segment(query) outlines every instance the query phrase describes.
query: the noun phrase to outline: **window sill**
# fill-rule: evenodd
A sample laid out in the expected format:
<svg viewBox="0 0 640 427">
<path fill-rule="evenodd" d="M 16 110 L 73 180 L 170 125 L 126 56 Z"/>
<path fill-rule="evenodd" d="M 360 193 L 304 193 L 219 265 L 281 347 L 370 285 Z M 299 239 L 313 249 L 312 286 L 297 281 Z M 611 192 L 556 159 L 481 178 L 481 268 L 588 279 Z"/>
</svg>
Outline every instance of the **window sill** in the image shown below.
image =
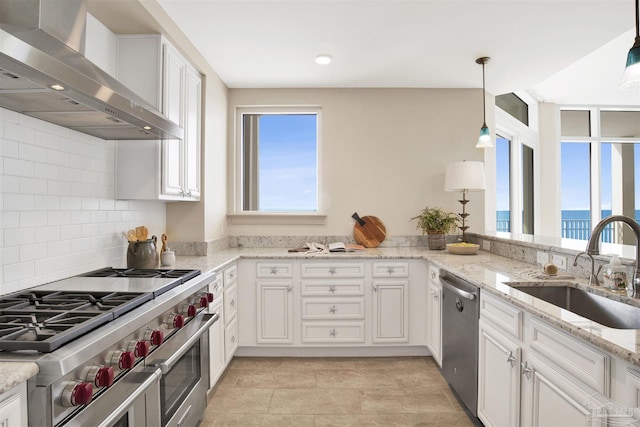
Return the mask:
<svg viewBox="0 0 640 427">
<path fill-rule="evenodd" d="M 235 225 L 322 225 L 326 224 L 327 215 L 322 213 L 298 213 L 276 212 L 244 212 L 242 213 L 235 213 L 227 215 L 230 224 Z"/>
</svg>

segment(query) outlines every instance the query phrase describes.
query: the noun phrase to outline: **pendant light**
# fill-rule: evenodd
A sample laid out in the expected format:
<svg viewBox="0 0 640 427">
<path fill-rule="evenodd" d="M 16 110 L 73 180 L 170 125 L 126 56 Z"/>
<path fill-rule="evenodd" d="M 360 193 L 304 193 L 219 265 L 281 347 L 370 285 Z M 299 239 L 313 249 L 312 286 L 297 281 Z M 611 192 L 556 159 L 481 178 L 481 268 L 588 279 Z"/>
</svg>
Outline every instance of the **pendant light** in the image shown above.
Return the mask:
<svg viewBox="0 0 640 427">
<path fill-rule="evenodd" d="M 489 148 L 493 147 L 493 145 L 489 129 L 486 123 L 486 108 L 485 91 L 486 93 L 485 84 L 485 64 L 491 59 L 488 57 L 481 57 L 476 59 L 476 63 L 482 65 L 483 83 L 482 89 L 483 99 L 483 124 L 480 130 L 480 133 L 476 148 Z"/>
<path fill-rule="evenodd" d="M 636 34 L 634 43 L 628 53 L 626 65 L 621 84 L 621 88 L 633 88 L 640 87 L 640 21 L 639 0 L 635 0 L 635 14 Z"/>
</svg>

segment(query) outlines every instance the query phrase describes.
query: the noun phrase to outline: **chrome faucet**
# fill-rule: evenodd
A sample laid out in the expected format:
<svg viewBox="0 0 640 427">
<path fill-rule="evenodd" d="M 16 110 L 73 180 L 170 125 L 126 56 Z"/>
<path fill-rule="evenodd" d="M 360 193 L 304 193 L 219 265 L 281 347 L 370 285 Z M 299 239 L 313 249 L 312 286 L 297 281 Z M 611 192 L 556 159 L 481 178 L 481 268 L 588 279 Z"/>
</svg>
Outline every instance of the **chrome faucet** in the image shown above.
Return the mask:
<svg viewBox="0 0 640 427">
<path fill-rule="evenodd" d="M 586 254 L 590 256 L 597 255 L 599 254 L 599 248 L 600 236 L 606 226 L 610 223 L 619 221 L 627 224 L 633 231 L 636 241 L 636 259 L 635 270 L 632 284 L 634 293 L 640 293 L 640 270 L 638 269 L 640 257 L 640 226 L 634 219 L 621 215 L 613 215 L 603 219 L 594 227 L 586 249 Z M 592 260 L 592 277 L 594 273 L 594 268 L 593 257 Z"/>
<path fill-rule="evenodd" d="M 590 253 L 586 252 L 580 252 L 575 256 L 573 264 L 574 267 L 577 267 L 577 263 L 578 259 L 581 255 L 585 255 L 589 257 L 591 261 L 591 273 L 589 279 L 589 286 L 598 286 L 600 285 L 599 281 L 598 276 L 602 268 L 602 264 L 599 268 L 594 274 L 594 270 L 595 264 L 594 257 Z"/>
</svg>

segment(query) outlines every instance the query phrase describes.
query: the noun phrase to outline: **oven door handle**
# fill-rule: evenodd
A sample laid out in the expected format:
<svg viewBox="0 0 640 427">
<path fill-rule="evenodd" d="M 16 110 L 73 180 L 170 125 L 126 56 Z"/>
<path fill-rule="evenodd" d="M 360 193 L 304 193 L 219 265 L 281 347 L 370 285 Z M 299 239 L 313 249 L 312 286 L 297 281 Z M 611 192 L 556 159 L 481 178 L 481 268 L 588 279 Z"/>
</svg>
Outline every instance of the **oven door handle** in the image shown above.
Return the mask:
<svg viewBox="0 0 640 427">
<path fill-rule="evenodd" d="M 159 368 L 163 374 L 168 373 L 176 362 L 200 339 L 219 318 L 219 313 L 212 314 L 205 314 L 201 320 L 205 323 L 181 345 L 179 349 L 174 352 L 165 360 L 154 365 Z M 178 338 L 175 335 L 173 339 Z"/>
</svg>

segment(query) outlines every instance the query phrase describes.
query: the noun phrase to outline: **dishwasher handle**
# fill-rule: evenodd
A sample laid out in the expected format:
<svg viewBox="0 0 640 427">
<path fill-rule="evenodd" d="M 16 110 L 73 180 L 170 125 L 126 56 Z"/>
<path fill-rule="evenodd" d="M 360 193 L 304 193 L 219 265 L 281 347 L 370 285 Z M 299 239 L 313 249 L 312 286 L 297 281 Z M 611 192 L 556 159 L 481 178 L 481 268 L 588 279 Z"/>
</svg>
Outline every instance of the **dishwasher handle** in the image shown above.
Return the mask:
<svg viewBox="0 0 640 427">
<path fill-rule="evenodd" d="M 456 294 L 461 297 L 472 301 L 476 299 L 477 298 L 477 294 L 475 293 L 466 291 L 459 288 L 453 283 L 449 281 L 445 278 L 444 277 L 440 277 L 440 279 L 443 285 L 448 289 Z"/>
</svg>

